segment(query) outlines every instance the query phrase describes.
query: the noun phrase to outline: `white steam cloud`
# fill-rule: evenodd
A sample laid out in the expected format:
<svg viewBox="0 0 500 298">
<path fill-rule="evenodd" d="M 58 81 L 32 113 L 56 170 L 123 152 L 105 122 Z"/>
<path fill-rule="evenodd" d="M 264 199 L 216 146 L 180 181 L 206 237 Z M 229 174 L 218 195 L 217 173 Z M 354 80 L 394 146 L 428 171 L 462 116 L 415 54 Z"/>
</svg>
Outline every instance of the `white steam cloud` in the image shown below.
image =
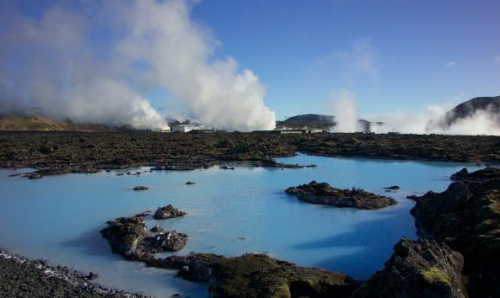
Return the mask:
<svg viewBox="0 0 500 298">
<path fill-rule="evenodd" d="M 384 122 L 384 125 L 372 125 L 370 130 L 376 133 L 398 132 L 402 133 L 425 134 L 429 134 L 433 133 L 438 134 L 473 135 L 500 135 L 500 115 L 494 113 L 488 110 L 479 110 L 467 117 L 459 119 L 449 125 L 438 125 L 445 120 L 445 114 L 453 107 L 450 105 L 433 105 L 425 107 L 422 111 L 411 113 L 405 113 L 403 112 L 367 117 L 367 119 Z"/>
<path fill-rule="evenodd" d="M 7 27 L 0 31 L 0 113 L 17 108 L 37 107 L 45 115 L 59 120 L 67 118 L 79 122 L 105 123 L 115 125 L 131 125 L 138 128 L 157 128 L 165 125 L 164 117 L 157 112 L 143 94 L 152 89 L 163 89 L 169 92 L 169 98 L 182 103 L 189 117 L 196 118 L 204 124 L 218 128 L 232 130 L 272 129 L 275 124 L 275 115 L 264 103 L 265 90 L 256 76 L 249 70 L 239 71 L 236 61 L 230 57 L 219 61 L 212 56 L 218 43 L 209 31 L 191 18 L 192 0 L 132 0 L 128 1 L 99 2 L 97 9 L 78 10 L 56 5 L 46 11 L 40 19 L 28 18 L 4 5 L 0 14 Z M 95 43 L 96 31 L 100 41 Z"/>
<path fill-rule="evenodd" d="M 349 90 L 345 89 L 339 90 L 334 90 L 330 92 L 329 99 L 333 109 L 335 118 L 336 125 L 332 128 L 334 132 L 355 132 L 359 130 L 358 116 L 355 97 Z"/>
</svg>

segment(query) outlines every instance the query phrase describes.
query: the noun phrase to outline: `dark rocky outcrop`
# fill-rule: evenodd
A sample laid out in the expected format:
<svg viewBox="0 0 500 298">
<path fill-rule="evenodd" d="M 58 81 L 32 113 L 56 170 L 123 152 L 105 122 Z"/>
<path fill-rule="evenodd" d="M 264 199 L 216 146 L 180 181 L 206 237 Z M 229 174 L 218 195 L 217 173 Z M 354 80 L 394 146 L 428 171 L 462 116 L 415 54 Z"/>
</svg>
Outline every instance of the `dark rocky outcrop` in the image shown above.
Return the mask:
<svg viewBox="0 0 500 298">
<path fill-rule="evenodd" d="M 461 181 L 452 183 L 447 190 L 441 193 L 430 192 L 416 199 L 417 203 L 411 212 L 415 217 L 419 235 L 424 238 L 430 238 L 439 241 L 443 241 L 453 249 L 463 254 L 465 260 L 464 273 L 468 281 L 467 287 L 471 297 L 500 297 L 500 231 L 500 169 L 488 168 L 469 174 L 461 171 L 459 176 Z"/>
<path fill-rule="evenodd" d="M 132 217 L 124 217 L 108 222 L 108 227 L 101 231 L 102 234 L 109 242 L 113 252 L 120 254 L 124 257 L 131 260 L 144 260 L 152 258 L 155 253 L 166 251 L 177 251 L 183 248 L 187 242 L 187 234 L 179 233 L 175 231 L 169 231 L 163 234 L 155 235 L 148 231 L 143 218 L 138 216 Z"/>
<path fill-rule="evenodd" d="M 226 298 L 235 298 L 239 297 L 252 298 L 293 297 L 308 297 L 312 298 L 335 297 L 349 297 L 352 291 L 357 287 L 357 283 L 351 278 L 343 274 L 312 268 L 299 267 L 294 264 L 274 259 L 266 255 L 258 254 L 247 254 L 239 257 L 229 258 L 212 254 L 191 254 L 187 256 L 172 256 L 167 258 L 153 260 L 148 264 L 152 266 L 179 270 L 179 275 L 187 280 L 208 282 L 211 297 Z"/>
<path fill-rule="evenodd" d="M 319 183 L 313 181 L 308 184 L 288 188 L 285 192 L 289 194 L 295 195 L 301 200 L 313 204 L 332 205 L 338 207 L 349 207 L 361 209 L 366 209 L 370 210 L 377 209 L 393 205 L 397 203 L 394 199 L 388 197 L 382 196 L 367 192 L 361 189 L 344 189 L 344 190 L 331 187 L 328 183 Z"/>
<path fill-rule="evenodd" d="M 363 283 L 360 287 L 352 296 L 352 298 L 420 298 L 426 297 L 453 298 L 462 298 L 466 297 L 462 289 L 461 271 L 463 266 L 463 258 L 461 254 L 451 250 L 448 246 L 432 241 L 424 240 L 414 241 L 404 238 L 400 242 L 395 245 L 393 254 L 390 259 L 386 262 L 384 269 L 375 273 L 371 278 Z"/>
<path fill-rule="evenodd" d="M 182 217 L 188 213 L 179 210 L 175 208 L 170 204 L 164 207 L 159 207 L 155 212 L 153 216 L 154 219 L 161 220 L 174 218 L 178 217 Z"/>
</svg>

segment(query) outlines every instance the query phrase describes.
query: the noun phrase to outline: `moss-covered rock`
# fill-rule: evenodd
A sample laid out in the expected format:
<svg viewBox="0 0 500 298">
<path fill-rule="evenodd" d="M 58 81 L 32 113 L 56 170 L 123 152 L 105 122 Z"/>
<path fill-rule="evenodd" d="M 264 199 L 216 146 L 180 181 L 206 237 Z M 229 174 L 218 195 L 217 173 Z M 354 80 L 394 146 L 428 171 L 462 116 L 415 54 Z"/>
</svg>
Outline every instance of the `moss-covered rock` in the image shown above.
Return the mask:
<svg viewBox="0 0 500 298">
<path fill-rule="evenodd" d="M 463 258 L 460 253 L 451 250 L 447 245 L 425 240 L 414 241 L 407 239 L 402 239 L 394 248 L 394 252 L 390 259 L 386 262 L 384 269 L 374 274 L 370 279 L 363 283 L 359 289 L 353 294 L 352 298 L 422 298 L 426 297 L 455 298 L 462 298 L 466 297 L 462 290 L 462 279 L 461 272 L 463 265 Z"/>
<path fill-rule="evenodd" d="M 225 298 L 281 298 L 304 297 L 316 298 L 337 297 L 341 298 L 350 296 L 351 292 L 358 286 L 353 279 L 346 275 L 315 268 L 300 267 L 291 263 L 277 260 L 262 254 L 246 254 L 240 257 L 228 258 L 211 254 L 191 254 L 187 256 L 172 256 L 167 258 L 151 260 L 146 263 L 151 266 L 175 269 L 179 270 L 179 275 L 189 280 L 209 282 L 210 297 Z"/>
</svg>

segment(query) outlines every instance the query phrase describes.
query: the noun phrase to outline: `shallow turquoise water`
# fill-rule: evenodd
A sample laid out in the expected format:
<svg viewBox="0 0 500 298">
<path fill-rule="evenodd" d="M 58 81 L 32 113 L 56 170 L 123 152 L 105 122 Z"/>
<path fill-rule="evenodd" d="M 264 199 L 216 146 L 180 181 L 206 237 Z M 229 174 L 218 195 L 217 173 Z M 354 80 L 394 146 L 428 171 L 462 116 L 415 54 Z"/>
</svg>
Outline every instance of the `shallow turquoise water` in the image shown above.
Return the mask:
<svg viewBox="0 0 500 298">
<path fill-rule="evenodd" d="M 233 256 L 249 253 L 267 253 L 277 258 L 294 262 L 304 266 L 315 266 L 346 273 L 357 279 L 364 279 L 380 268 L 391 254 L 393 245 L 402 237 L 416 238 L 414 222 L 409 212 L 414 203 L 404 197 L 409 194 L 421 194 L 429 190 L 442 191 L 450 184 L 448 176 L 462 168 L 463 164 L 316 157 L 301 155 L 291 158 L 281 158 L 282 163 L 317 164 L 317 168 L 280 170 L 238 166 L 234 171 L 215 168 L 185 172 L 161 172 L 145 173 L 139 177 L 131 176 L 116 176 L 116 172 L 93 174 L 75 174 L 32 180 L 19 177 L 7 177 L 13 170 L 0 170 L 0 247 L 28 257 L 48 259 L 50 263 L 64 265 L 83 271 L 93 271 L 100 275 L 98 282 L 108 286 L 163 297 L 178 293 L 199 297 L 207 296 L 205 286 L 174 278 L 175 272 L 144 267 L 139 263 L 128 262 L 111 253 L 107 241 L 100 236 L 99 230 L 105 227 L 105 222 L 120 216 L 130 216 L 139 212 L 170 204 L 189 213 L 186 217 L 165 221 L 148 220 L 149 225 L 159 224 L 166 229 L 173 229 L 189 234 L 188 245 L 179 253 L 204 252 Z M 398 200 L 399 205 L 375 211 L 364 211 L 312 205 L 301 202 L 283 192 L 287 187 L 310 182 L 311 180 L 324 181 L 340 188 L 360 187 L 375 193 L 389 195 Z M 399 184 L 399 191 L 388 194 L 381 188 Z M 149 191 L 135 192 L 130 189 L 138 185 L 150 186 Z M 187 180 L 197 182 L 192 186 L 184 185 Z M 469 171 L 477 168 L 469 165 Z"/>
</svg>

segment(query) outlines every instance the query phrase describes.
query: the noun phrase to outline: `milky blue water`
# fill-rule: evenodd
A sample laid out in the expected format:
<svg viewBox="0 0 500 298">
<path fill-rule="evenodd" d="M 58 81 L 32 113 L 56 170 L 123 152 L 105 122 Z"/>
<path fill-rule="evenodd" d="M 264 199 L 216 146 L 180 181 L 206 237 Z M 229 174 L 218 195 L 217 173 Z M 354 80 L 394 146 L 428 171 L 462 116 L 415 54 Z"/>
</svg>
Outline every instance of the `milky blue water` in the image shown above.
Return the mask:
<svg viewBox="0 0 500 298">
<path fill-rule="evenodd" d="M 238 166 L 234 171 L 215 168 L 185 172 L 172 171 L 145 173 L 140 176 L 117 176 L 117 172 L 55 176 L 36 180 L 7 176 L 24 170 L 0 170 L 0 246 L 10 252 L 34 258 L 43 258 L 53 264 L 64 265 L 82 271 L 92 271 L 99 274 L 98 282 L 106 286 L 163 297 L 178 293 L 199 297 L 207 297 L 206 286 L 175 278 L 173 271 L 148 268 L 139 263 L 124 261 L 120 256 L 112 254 L 107 242 L 99 233 L 106 221 L 170 204 L 189 213 L 186 217 L 165 221 L 148 220 L 148 225 L 158 224 L 167 229 L 173 229 L 189 234 L 188 244 L 179 254 L 194 252 L 209 252 L 233 257 L 246 253 L 263 253 L 304 266 L 313 266 L 346 273 L 357 279 L 364 279 L 382 267 L 391 254 L 393 245 L 402 237 L 416 238 L 414 221 L 409 212 L 414 203 L 404 197 L 410 194 L 421 194 L 429 190 L 442 191 L 449 185 L 449 175 L 461 169 L 464 164 L 374 160 L 318 157 L 301 155 L 291 158 L 281 158 L 282 163 L 317 164 L 317 168 L 279 170 Z M 390 195 L 398 201 L 398 205 L 375 211 L 367 211 L 310 205 L 284 193 L 287 187 L 310 182 L 311 180 L 324 181 L 338 188 L 360 187 L 378 194 Z M 387 193 L 381 188 L 394 185 L 402 187 L 398 192 Z M 130 190 L 137 185 L 149 186 L 149 190 L 141 192 Z M 192 186 L 184 185 L 188 181 L 197 182 Z M 477 166 L 468 166 L 473 171 Z"/>
</svg>

